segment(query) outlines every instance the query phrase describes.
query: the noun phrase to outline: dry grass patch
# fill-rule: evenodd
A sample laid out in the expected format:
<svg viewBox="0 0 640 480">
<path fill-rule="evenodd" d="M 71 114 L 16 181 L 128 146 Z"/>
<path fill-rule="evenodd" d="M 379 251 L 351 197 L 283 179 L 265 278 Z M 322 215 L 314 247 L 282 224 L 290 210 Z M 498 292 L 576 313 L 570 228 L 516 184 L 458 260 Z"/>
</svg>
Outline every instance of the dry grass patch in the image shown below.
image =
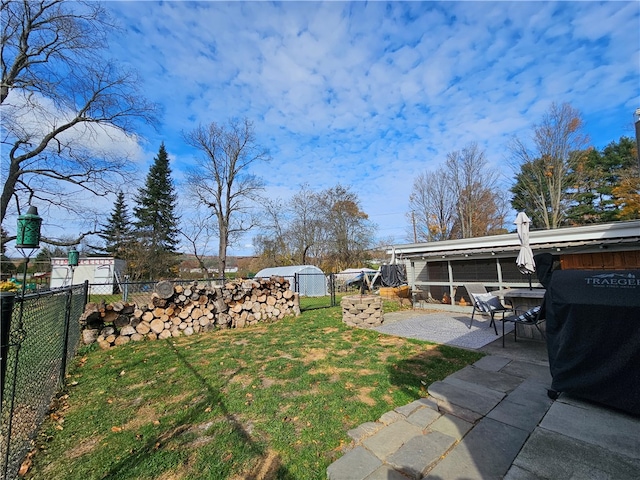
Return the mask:
<svg viewBox="0 0 640 480">
<path fill-rule="evenodd" d="M 134 417 L 128 422 L 123 425 L 122 428 L 124 430 L 137 430 L 146 425 L 159 421 L 158 416 L 154 408 L 148 405 L 145 405 L 136 412 Z"/>
<path fill-rule="evenodd" d="M 94 450 L 104 438 L 104 436 L 95 436 L 84 440 L 77 446 L 67 450 L 67 458 L 73 460 L 78 458 Z"/>
<path fill-rule="evenodd" d="M 325 348 L 312 348 L 305 351 L 305 355 L 302 361 L 306 364 L 316 361 L 324 360 L 327 356 L 327 352 Z"/>
<path fill-rule="evenodd" d="M 330 379 L 330 382 L 336 382 L 340 380 L 340 374 L 352 371 L 350 368 L 343 368 L 332 365 L 318 367 L 308 370 L 309 375 L 329 375 Z"/>
<path fill-rule="evenodd" d="M 269 450 L 263 457 L 259 458 L 255 466 L 250 470 L 252 471 L 239 475 L 234 475 L 230 480 L 278 480 L 278 470 L 280 469 L 281 463 L 280 456 L 273 450 Z"/>
<path fill-rule="evenodd" d="M 328 327 L 321 330 L 324 335 L 338 332 L 340 330 L 336 327 Z"/>
<path fill-rule="evenodd" d="M 240 384 L 245 388 L 249 387 L 253 382 L 254 381 L 254 377 L 250 375 L 246 374 L 238 374 L 229 378 L 229 383 L 234 384 Z"/>
<path fill-rule="evenodd" d="M 360 387 L 357 391 L 357 397 L 356 395 L 357 400 L 367 405 L 371 406 L 375 406 L 377 401 L 370 396 L 371 392 L 375 390 L 373 387 Z"/>
</svg>

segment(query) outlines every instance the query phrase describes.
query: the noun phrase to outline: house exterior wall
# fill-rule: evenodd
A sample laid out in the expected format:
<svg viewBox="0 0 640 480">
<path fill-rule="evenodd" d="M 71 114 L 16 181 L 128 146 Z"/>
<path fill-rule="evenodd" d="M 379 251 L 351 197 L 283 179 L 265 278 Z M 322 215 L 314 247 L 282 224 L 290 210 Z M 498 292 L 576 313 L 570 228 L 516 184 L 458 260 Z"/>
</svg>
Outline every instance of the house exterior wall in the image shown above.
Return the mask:
<svg viewBox="0 0 640 480">
<path fill-rule="evenodd" d="M 483 283 L 488 290 L 498 290 L 504 288 L 520 288 L 529 286 L 529 277 L 520 273 L 515 264 L 516 256 L 493 256 L 482 258 L 435 259 L 405 260 L 408 274 L 408 281 L 411 287 L 424 293 L 436 300 L 441 301 L 447 296 L 452 299 L 453 304 L 458 304 L 464 296 L 464 303 L 469 301 L 469 297 L 463 287 L 463 283 L 478 282 Z M 537 279 L 534 275 L 531 279 L 533 286 L 539 286 Z"/>
<path fill-rule="evenodd" d="M 448 300 L 456 305 L 464 296 L 467 303 L 469 299 L 463 287 L 464 283 L 476 282 L 483 283 L 488 290 L 529 287 L 529 280 L 533 287 L 541 287 L 535 274 L 531 277 L 521 274 L 515 263 L 520 246 L 517 234 L 502 235 L 417 244 L 395 245 L 387 253 L 393 252 L 406 265 L 408 282 L 413 291 L 422 291 L 421 297 L 430 296 L 436 301 Z M 535 253 L 551 253 L 563 269 L 623 269 L 640 268 L 640 220 L 531 232 L 531 247 Z"/>
<path fill-rule="evenodd" d="M 594 270 L 640 269 L 640 250 L 638 251 L 632 251 L 610 252 L 606 251 L 593 253 L 571 254 L 561 256 L 561 264 L 563 269 Z"/>
</svg>

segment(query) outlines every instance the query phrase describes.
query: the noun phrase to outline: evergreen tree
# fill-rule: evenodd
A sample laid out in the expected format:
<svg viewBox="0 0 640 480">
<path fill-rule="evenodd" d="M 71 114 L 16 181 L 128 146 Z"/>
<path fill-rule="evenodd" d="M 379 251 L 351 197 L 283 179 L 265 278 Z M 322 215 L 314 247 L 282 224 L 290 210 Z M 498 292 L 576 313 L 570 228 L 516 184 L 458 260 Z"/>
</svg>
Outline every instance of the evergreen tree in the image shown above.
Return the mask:
<svg viewBox="0 0 640 480">
<path fill-rule="evenodd" d="M 129 214 L 125 200 L 124 192 L 120 191 L 117 196 L 112 213 L 106 224 L 100 225 L 103 227 L 101 233 L 97 234 L 105 241 L 105 246 L 102 250 L 115 257 L 126 260 L 128 251 L 130 250 L 132 238 L 132 227 Z"/>
<path fill-rule="evenodd" d="M 611 142 L 603 150 L 590 149 L 570 152 L 563 181 L 562 200 L 557 203 L 564 219 L 560 225 L 578 225 L 639 218 L 640 197 L 637 186 L 640 182 L 636 173 L 635 146 L 634 141 L 622 136 L 618 142 Z M 532 220 L 532 224 L 538 228 L 545 226 L 544 215 L 550 216 L 552 212 L 552 196 L 545 179 L 553 174 L 545 166 L 544 159 L 535 159 L 521 165 L 514 185 L 510 190 L 512 194 L 512 207 L 519 211 L 525 211 Z M 537 190 L 528 187 L 531 185 L 539 185 Z"/>
<path fill-rule="evenodd" d="M 635 142 L 629 138 L 623 136 L 616 142 L 609 143 L 601 152 L 593 149 L 581 156 L 573 174 L 575 188 L 574 197 L 574 203 L 568 212 L 568 217 L 573 224 L 600 223 L 614 221 L 622 219 L 620 204 L 626 202 L 621 202 L 616 193 L 620 191 L 620 186 L 623 180 L 633 177 L 636 163 L 635 152 Z"/>
<path fill-rule="evenodd" d="M 172 268 L 177 264 L 176 253 L 176 248 L 178 244 L 178 218 L 175 213 L 177 197 L 171 178 L 171 172 L 168 156 L 163 142 L 147 176 L 145 186 L 135 198 L 137 205 L 134 209 L 135 220 L 135 232 L 138 242 L 132 265 L 132 274 L 136 277 L 146 277 L 154 280 L 173 275 Z"/>
</svg>

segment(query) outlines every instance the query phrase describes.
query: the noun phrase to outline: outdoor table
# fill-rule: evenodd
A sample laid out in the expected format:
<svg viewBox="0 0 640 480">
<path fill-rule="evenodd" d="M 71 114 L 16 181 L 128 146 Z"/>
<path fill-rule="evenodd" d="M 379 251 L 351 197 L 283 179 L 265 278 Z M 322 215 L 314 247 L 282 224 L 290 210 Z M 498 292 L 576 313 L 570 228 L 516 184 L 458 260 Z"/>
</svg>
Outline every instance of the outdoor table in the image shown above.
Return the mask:
<svg viewBox="0 0 640 480">
<path fill-rule="evenodd" d="M 528 309 L 541 304 L 545 294 L 546 290 L 542 288 L 535 288 L 531 289 L 525 288 L 515 288 L 511 289 L 503 289 L 491 292 L 493 295 L 501 297 L 510 302 L 515 307 Z"/>
<path fill-rule="evenodd" d="M 519 312 L 524 311 L 541 304 L 545 294 L 546 290 L 542 288 L 535 288 L 531 289 L 525 288 L 514 288 L 512 289 L 503 289 L 491 292 L 492 294 L 503 298 L 510 303 L 514 308 L 517 308 Z M 543 340 L 536 328 L 530 325 L 520 324 L 516 324 L 518 337 L 529 338 Z M 538 326 L 543 331 L 545 331 L 545 324 L 543 323 Z"/>
</svg>

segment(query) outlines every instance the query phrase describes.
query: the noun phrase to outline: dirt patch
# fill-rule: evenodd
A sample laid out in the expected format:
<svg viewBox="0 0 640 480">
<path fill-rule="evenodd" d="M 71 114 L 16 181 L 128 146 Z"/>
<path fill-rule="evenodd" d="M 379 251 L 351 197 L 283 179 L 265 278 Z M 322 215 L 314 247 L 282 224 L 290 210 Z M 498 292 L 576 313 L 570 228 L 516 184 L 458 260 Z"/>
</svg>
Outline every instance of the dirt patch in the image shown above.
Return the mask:
<svg viewBox="0 0 640 480">
<path fill-rule="evenodd" d="M 186 400 L 190 395 L 189 391 L 181 394 L 173 395 L 170 397 L 166 397 L 165 401 L 167 405 L 181 404 L 180 405 L 186 404 Z"/>
<path fill-rule="evenodd" d="M 95 447 L 97 447 L 104 437 L 102 436 L 95 436 L 85 440 L 82 440 L 81 444 L 74 448 L 67 450 L 67 457 L 72 460 L 76 459 L 94 450 Z"/>
<path fill-rule="evenodd" d="M 235 475 L 229 480 L 276 480 L 281 463 L 279 455 L 273 450 L 268 450 L 266 454 L 259 459 L 254 467 L 248 472 L 239 475 Z"/>
<path fill-rule="evenodd" d="M 302 359 L 305 364 L 310 363 L 315 361 L 319 361 L 323 360 L 327 357 L 327 353 L 326 349 L 322 348 L 313 348 L 306 351 L 303 359 Z"/>
<path fill-rule="evenodd" d="M 340 374 L 351 371 L 351 369 L 345 368 L 341 368 L 333 366 L 327 366 L 320 368 L 315 368 L 308 371 L 309 375 L 329 375 L 329 382 L 334 383 L 340 381 Z"/>
<path fill-rule="evenodd" d="M 322 330 L 322 332 L 325 334 L 334 333 L 339 331 L 340 330 L 336 327 L 327 327 Z"/>
<path fill-rule="evenodd" d="M 395 346 L 401 346 L 406 344 L 406 340 L 404 338 L 386 335 L 380 335 L 378 339 L 378 343 L 379 345 L 388 346 L 386 345 Z"/>
<path fill-rule="evenodd" d="M 229 383 L 239 383 L 245 388 L 249 387 L 253 382 L 254 381 L 254 377 L 249 375 L 243 374 L 239 374 L 234 376 L 229 379 Z"/>
<path fill-rule="evenodd" d="M 145 425 L 152 423 L 158 420 L 158 417 L 154 409 L 150 405 L 145 405 L 137 411 L 134 417 L 128 422 L 121 427 L 125 430 L 136 430 L 140 428 Z"/>
<path fill-rule="evenodd" d="M 367 405 L 372 406 L 376 405 L 376 400 L 371 397 L 370 394 L 374 389 L 373 387 L 360 387 L 357 392 L 357 399 L 361 402 Z"/>
<path fill-rule="evenodd" d="M 278 380 L 266 377 L 262 377 L 261 380 L 262 384 L 262 388 L 268 388 L 275 385 L 282 385 L 286 383 L 285 381 Z"/>
<path fill-rule="evenodd" d="M 131 390 L 135 390 L 141 388 L 147 387 L 156 383 L 158 382 L 154 379 L 155 380 L 148 380 L 144 382 L 127 386 L 126 388 L 131 391 Z"/>
<path fill-rule="evenodd" d="M 345 349 L 341 350 L 338 350 L 334 352 L 334 356 L 343 357 L 350 355 L 352 353 L 351 350 Z"/>
</svg>

